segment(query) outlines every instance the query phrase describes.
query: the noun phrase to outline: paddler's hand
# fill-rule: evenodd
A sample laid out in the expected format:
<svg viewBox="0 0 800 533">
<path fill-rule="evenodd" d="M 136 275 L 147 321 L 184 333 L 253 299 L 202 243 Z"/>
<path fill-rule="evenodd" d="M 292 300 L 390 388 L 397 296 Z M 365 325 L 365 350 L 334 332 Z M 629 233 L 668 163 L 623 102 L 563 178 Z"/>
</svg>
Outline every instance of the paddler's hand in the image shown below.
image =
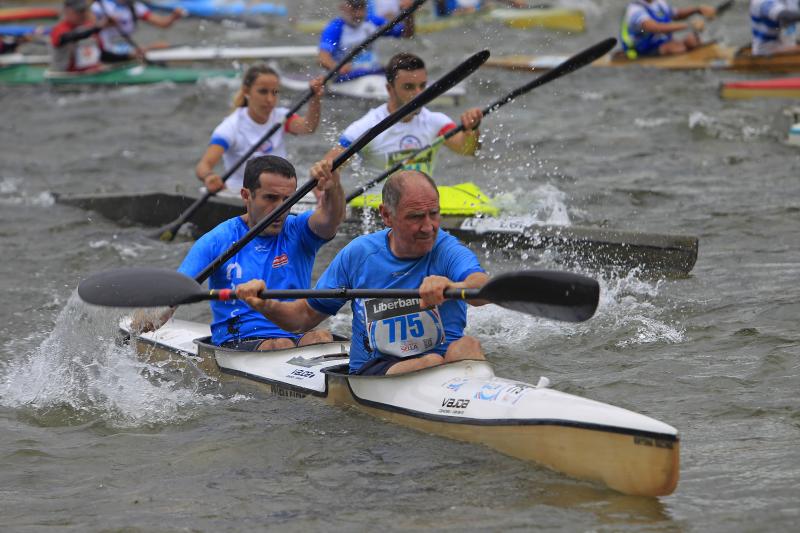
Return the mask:
<svg viewBox="0 0 800 533">
<path fill-rule="evenodd" d="M 481 108 L 472 108 L 465 111 L 461 116 L 461 122 L 464 127 L 465 131 L 471 131 L 476 130 L 479 126 L 481 122 L 483 115 Z"/>
<path fill-rule="evenodd" d="M 339 188 L 341 187 L 339 171 L 332 171 L 332 161 L 328 159 L 324 159 L 312 165 L 310 172 L 311 177 L 317 180 L 317 189 L 321 192 L 335 188 Z"/>
<path fill-rule="evenodd" d="M 406 10 L 410 9 L 414 2 L 414 0 L 400 0 L 399 4 L 399 8 L 402 10 Z"/>
<path fill-rule="evenodd" d="M 353 69 L 352 63 L 347 63 L 339 69 L 338 73 L 340 76 L 351 72 Z"/>
<path fill-rule="evenodd" d="M 139 309 L 135 310 L 132 316 L 130 327 L 131 333 L 136 334 L 146 333 L 157 330 L 173 316 L 175 308 L 162 309 Z"/>
<path fill-rule="evenodd" d="M 259 312 L 263 313 L 268 308 L 269 300 L 261 299 L 258 295 L 267 288 L 264 281 L 259 279 L 255 279 L 247 282 L 236 287 L 236 296 L 241 300 L 246 302 L 248 306 Z"/>
<path fill-rule="evenodd" d="M 324 86 L 323 82 L 324 78 L 322 75 L 313 79 L 309 83 L 309 88 L 312 90 L 314 98 L 318 99 L 322 97 L 324 93 Z"/>
<path fill-rule="evenodd" d="M 699 12 L 706 20 L 713 20 L 716 16 L 716 7 L 709 5 L 701 5 L 697 7 Z"/>
<path fill-rule="evenodd" d="M 428 276 L 423 281 L 419 289 L 422 308 L 428 308 L 433 307 L 442 303 L 445 301 L 444 293 L 445 289 L 449 288 L 453 283 L 448 278 L 441 276 Z"/>
<path fill-rule="evenodd" d="M 225 187 L 224 183 L 219 175 L 215 173 L 207 174 L 203 179 L 203 183 L 207 190 L 211 193 L 217 193 Z"/>
<path fill-rule="evenodd" d="M 172 11 L 171 16 L 171 20 L 170 24 L 178 20 L 187 16 L 189 12 L 185 9 L 181 7 L 177 7 Z"/>
</svg>

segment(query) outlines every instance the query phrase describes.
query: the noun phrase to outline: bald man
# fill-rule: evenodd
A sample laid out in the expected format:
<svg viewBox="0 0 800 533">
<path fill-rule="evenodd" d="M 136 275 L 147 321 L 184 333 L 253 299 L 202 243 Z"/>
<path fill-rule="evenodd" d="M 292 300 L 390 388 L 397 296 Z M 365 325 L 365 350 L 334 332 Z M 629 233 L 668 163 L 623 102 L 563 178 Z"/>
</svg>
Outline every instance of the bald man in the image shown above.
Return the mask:
<svg viewBox="0 0 800 533">
<path fill-rule="evenodd" d="M 383 188 L 380 210 L 386 229 L 356 238 L 337 254 L 317 283 L 316 289 L 354 288 L 419 288 L 421 298 L 368 298 L 352 300 L 352 338 L 350 358 L 350 374 L 383 375 L 403 373 L 464 359 L 485 359 L 477 338 L 464 335 L 467 305 L 464 301 L 446 300 L 443 292 L 449 288 L 480 288 L 489 280 L 475 254 L 454 237 L 440 229 L 439 198 L 435 183 L 429 176 L 417 170 L 403 170 L 389 178 Z M 266 287 L 262 280 L 254 280 L 237 288 L 237 295 L 270 320 L 289 331 L 301 332 L 310 330 L 327 318 L 337 313 L 347 300 L 343 299 L 308 299 L 285 302 L 259 299 L 256 295 Z M 470 301 L 470 305 L 481 305 L 486 302 Z"/>
</svg>

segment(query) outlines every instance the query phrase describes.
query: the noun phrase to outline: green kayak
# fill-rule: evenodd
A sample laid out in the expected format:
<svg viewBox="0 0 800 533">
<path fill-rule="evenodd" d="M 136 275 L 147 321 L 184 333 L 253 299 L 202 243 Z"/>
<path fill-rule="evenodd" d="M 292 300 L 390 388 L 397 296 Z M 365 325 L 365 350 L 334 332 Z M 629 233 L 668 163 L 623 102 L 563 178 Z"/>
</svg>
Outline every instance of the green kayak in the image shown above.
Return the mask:
<svg viewBox="0 0 800 533">
<path fill-rule="evenodd" d="M 239 73 L 235 70 L 179 68 L 140 65 L 117 68 L 86 74 L 55 74 L 48 72 L 47 67 L 30 65 L 17 65 L 0 68 L 0 84 L 11 85 L 31 85 L 48 83 L 55 85 L 123 85 L 148 84 L 164 82 L 181 83 L 194 83 L 202 79 L 223 77 L 228 78 L 234 77 Z"/>
</svg>

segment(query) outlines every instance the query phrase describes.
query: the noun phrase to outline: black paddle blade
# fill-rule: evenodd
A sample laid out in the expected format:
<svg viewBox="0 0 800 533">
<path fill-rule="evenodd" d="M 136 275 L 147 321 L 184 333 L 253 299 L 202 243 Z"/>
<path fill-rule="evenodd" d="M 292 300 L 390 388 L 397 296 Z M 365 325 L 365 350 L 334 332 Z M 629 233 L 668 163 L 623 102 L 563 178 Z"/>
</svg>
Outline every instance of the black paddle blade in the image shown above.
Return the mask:
<svg viewBox="0 0 800 533">
<path fill-rule="evenodd" d="M 124 268 L 105 271 L 93 274 L 79 284 L 78 293 L 82 300 L 91 304 L 112 307 L 149 307 L 172 306 L 200 301 L 207 298 L 207 292 L 193 279 L 173 270 L 148 267 L 138 267 L 136 268 Z"/>
<path fill-rule="evenodd" d="M 594 316 L 599 300 L 599 285 L 595 279 L 573 273 L 553 271 L 522 271 L 505 273 L 492 278 L 478 293 L 478 298 L 488 300 L 502 307 L 545 318 L 570 322 L 582 322 Z"/>
</svg>

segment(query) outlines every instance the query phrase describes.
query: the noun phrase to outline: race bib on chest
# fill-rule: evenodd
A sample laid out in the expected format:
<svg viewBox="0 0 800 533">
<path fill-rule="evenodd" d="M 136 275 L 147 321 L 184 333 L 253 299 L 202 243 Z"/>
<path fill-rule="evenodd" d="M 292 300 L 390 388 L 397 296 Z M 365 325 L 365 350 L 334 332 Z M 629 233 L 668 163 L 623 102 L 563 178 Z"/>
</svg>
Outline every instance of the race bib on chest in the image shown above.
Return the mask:
<svg viewBox="0 0 800 533">
<path fill-rule="evenodd" d="M 370 299 L 363 302 L 370 348 L 386 354 L 402 357 L 408 357 L 423 354 L 442 344 L 445 340 L 444 329 L 438 308 L 422 309 L 418 298 L 402 298 L 398 299 Z"/>
<path fill-rule="evenodd" d="M 79 43 L 75 52 L 75 67 L 78 69 L 85 69 L 97 65 L 100 60 L 100 52 L 99 48 L 94 40 Z"/>
</svg>

